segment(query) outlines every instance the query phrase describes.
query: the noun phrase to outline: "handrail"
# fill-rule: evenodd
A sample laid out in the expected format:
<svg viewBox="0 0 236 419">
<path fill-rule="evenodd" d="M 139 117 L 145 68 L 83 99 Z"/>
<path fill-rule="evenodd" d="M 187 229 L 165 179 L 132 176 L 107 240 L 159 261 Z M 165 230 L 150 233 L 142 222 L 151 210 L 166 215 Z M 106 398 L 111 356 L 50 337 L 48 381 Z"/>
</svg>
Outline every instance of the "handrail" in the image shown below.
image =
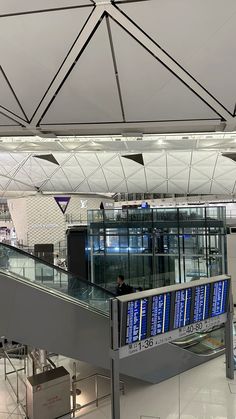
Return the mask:
<svg viewBox="0 0 236 419">
<path fill-rule="evenodd" d="M 104 395 L 99 397 L 98 392 L 98 377 L 106 379 L 111 380 L 111 377 L 99 373 L 95 373 L 83 378 L 77 380 L 73 380 L 72 385 L 72 389 L 73 407 L 71 411 L 71 412 L 74 418 L 76 413 L 76 412 L 81 410 L 94 404 L 96 404 L 96 407 L 98 407 L 99 401 L 103 400 L 111 396 L 110 392 Z M 91 379 L 91 378 L 95 378 L 95 395 L 96 395 L 95 399 L 81 406 L 77 407 L 76 402 L 76 398 L 77 394 L 76 390 L 77 390 L 76 384 L 86 380 Z M 125 386 L 124 382 L 120 379 L 120 390 L 124 396 L 125 393 Z"/>
<path fill-rule="evenodd" d="M 78 279 L 84 283 L 100 290 L 112 296 L 116 295 L 110 291 L 107 290 L 95 283 L 93 283 L 86 279 L 81 277 L 80 276 L 69 271 L 65 271 L 64 269 L 57 266 L 36 256 L 32 255 L 17 247 L 4 243 L 0 242 L 0 248 L 2 246 L 9 249 L 19 253 L 38 262 L 48 266 L 49 267 L 57 270 L 71 278 Z"/>
<path fill-rule="evenodd" d="M 0 274 L 13 278 L 15 281 L 22 282 L 33 288 L 37 289 L 37 288 L 46 293 L 68 301 L 72 303 L 83 307 L 91 311 L 91 312 L 95 312 L 108 318 L 109 314 L 100 309 L 93 306 L 88 303 L 84 302 L 84 301 L 71 296 L 56 289 L 50 288 L 44 285 L 39 284 L 28 280 L 13 273 L 4 271 L 3 269 L 2 271 L 0 266 Z"/>
<path fill-rule="evenodd" d="M 19 372 L 24 371 L 26 374 L 26 365 L 25 356 L 24 359 L 24 367 L 22 368 L 16 369 L 8 354 L 9 353 L 13 351 L 18 350 L 24 349 L 25 351 L 25 346 L 20 346 L 22 347 L 13 348 L 3 351 L 4 357 L 4 377 L 5 379 L 9 384 L 15 396 L 16 396 L 17 404 L 21 404 L 20 405 L 25 413 L 26 415 L 26 407 L 22 402 L 20 399 L 19 394 L 19 379 L 25 388 L 25 393 L 26 391 L 26 384 L 24 380 L 19 374 Z M 15 390 L 8 376 L 14 373 L 15 373 L 16 375 L 16 390 Z M 8 361 L 13 369 L 13 371 L 7 373 L 6 360 Z"/>
<path fill-rule="evenodd" d="M 111 396 L 111 392 L 105 394 L 99 397 L 98 378 L 102 378 L 107 380 L 111 380 L 111 377 L 99 373 L 95 373 L 80 379 L 76 379 L 72 381 L 72 388 L 73 408 L 67 413 L 73 416 L 74 418 L 77 412 L 94 404 L 98 407 L 99 402 Z M 7 380 L 12 389 L 13 392 L 16 397 L 17 402 L 22 408 L 27 415 L 27 406 L 20 400 L 19 393 L 19 381 L 24 385 L 25 391 L 25 395 L 27 386 L 25 380 L 18 373 L 22 371 L 26 372 L 26 359 L 24 356 L 24 367 L 17 369 L 14 365 L 10 358 L 8 353 L 18 350 L 24 349 L 25 351 L 25 346 L 21 346 L 16 348 L 12 348 L 3 352 L 4 354 L 4 372 L 5 380 Z M 77 384 L 90 379 L 95 378 L 95 392 L 96 398 L 88 402 L 83 405 L 76 405 L 77 388 Z M 17 378 L 16 381 L 16 391 L 8 377 L 8 375 L 12 374 L 15 373 Z M 121 394 L 125 395 L 125 385 L 124 381 L 120 380 L 120 388 Z M 7 372 L 6 367 L 6 361 L 8 361 L 12 367 L 13 371 Z M 57 366 L 47 358 L 50 362 L 53 368 Z M 62 415 L 61 418 L 65 417 L 65 415 Z"/>
</svg>

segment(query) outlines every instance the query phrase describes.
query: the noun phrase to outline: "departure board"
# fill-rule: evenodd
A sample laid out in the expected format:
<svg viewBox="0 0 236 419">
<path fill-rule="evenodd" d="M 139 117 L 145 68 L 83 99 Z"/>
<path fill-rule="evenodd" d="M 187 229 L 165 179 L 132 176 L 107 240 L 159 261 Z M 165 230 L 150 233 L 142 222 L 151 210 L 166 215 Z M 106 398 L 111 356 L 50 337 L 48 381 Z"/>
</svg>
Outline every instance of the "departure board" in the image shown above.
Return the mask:
<svg viewBox="0 0 236 419">
<path fill-rule="evenodd" d="M 152 297 L 151 321 L 151 336 L 153 336 L 157 335 L 161 333 L 165 333 L 169 331 L 170 323 L 170 310 L 171 294 L 169 293 L 165 293 L 167 294 L 162 294 Z"/>
<path fill-rule="evenodd" d="M 191 302 L 192 291 L 191 287 L 186 289 L 180 290 L 175 292 L 175 299 L 174 320 L 174 329 L 182 327 L 187 325 L 190 324 Z"/>
<path fill-rule="evenodd" d="M 206 285 L 197 286 L 195 287 L 194 308 L 193 321 L 194 323 L 208 318 L 210 314 L 209 312 L 210 294 L 210 284 L 206 284 Z"/>
<path fill-rule="evenodd" d="M 203 279 L 185 284 L 175 285 L 163 288 L 158 293 L 158 289 L 144 291 L 136 294 L 118 297 L 120 312 L 120 343 L 121 347 L 132 347 L 132 351 L 143 350 L 148 346 L 157 345 L 159 341 L 164 341 L 164 335 L 171 340 L 173 336 L 180 334 L 190 334 L 210 327 L 224 323 L 226 318 L 225 313 L 227 314 L 230 289 L 230 278 L 226 276 L 221 276 L 218 281 L 214 278 Z"/>
<path fill-rule="evenodd" d="M 148 298 L 141 299 L 135 300 L 128 302 L 127 311 L 127 316 L 126 339 L 126 344 L 130 344 L 146 338 L 147 334 L 147 325 L 148 303 Z"/>
<path fill-rule="evenodd" d="M 223 280 L 221 281 L 215 282 L 213 285 L 213 294 L 212 307 L 211 316 L 214 317 L 222 314 L 226 312 L 227 309 L 226 305 L 228 292 L 228 280 Z"/>
</svg>

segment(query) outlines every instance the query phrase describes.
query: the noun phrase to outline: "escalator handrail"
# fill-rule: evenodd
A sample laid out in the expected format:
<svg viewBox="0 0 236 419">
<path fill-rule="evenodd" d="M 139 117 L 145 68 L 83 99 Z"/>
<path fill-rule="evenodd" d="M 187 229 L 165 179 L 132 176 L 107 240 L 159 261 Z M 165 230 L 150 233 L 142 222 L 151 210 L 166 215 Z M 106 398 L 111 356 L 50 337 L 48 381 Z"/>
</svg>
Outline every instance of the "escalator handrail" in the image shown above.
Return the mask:
<svg viewBox="0 0 236 419">
<path fill-rule="evenodd" d="M 40 263 L 44 264 L 51 268 L 55 269 L 65 274 L 68 274 L 68 277 L 76 279 L 76 278 L 85 283 L 106 293 L 111 296 L 111 298 L 116 296 L 116 294 L 104 288 L 97 284 L 93 283 L 90 281 L 84 278 L 80 277 L 80 276 L 55 265 L 27 252 L 17 247 L 4 243 L 0 242 L 0 248 L 2 246 L 11 250 L 13 250 L 23 255 L 39 262 Z"/>
<path fill-rule="evenodd" d="M 175 343 L 171 342 L 172 343 L 168 343 L 168 345 L 173 345 L 179 348 L 179 350 L 184 351 L 190 352 L 196 356 L 199 357 L 209 357 L 215 354 L 220 353 L 225 351 L 225 347 L 222 348 L 222 347 L 214 349 L 211 350 L 211 352 L 206 354 L 202 353 L 197 353 L 191 350 L 190 348 L 197 345 L 197 343 L 194 343 L 196 344 L 186 348 L 176 345 Z"/>
<path fill-rule="evenodd" d="M 109 313 L 108 313 L 85 302 L 84 301 L 71 296 L 60 291 L 52 288 L 50 288 L 44 285 L 35 283 L 21 277 L 16 274 L 2 270 L 0 268 L 0 275 L 2 275 L 10 278 L 18 282 L 23 283 L 35 289 L 39 289 L 44 292 L 46 293 L 54 296 L 61 299 L 66 300 L 70 302 L 83 307 L 89 310 L 107 318 L 109 317 Z"/>
</svg>

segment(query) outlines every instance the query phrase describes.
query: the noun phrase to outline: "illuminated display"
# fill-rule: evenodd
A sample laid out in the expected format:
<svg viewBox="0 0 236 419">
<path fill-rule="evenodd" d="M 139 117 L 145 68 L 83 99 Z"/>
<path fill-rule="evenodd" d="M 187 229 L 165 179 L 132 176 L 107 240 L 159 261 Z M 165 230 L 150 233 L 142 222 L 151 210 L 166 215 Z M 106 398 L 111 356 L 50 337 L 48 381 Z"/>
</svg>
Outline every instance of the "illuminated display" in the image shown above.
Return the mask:
<svg viewBox="0 0 236 419">
<path fill-rule="evenodd" d="M 157 335 L 161 333 L 164 333 L 169 331 L 170 323 L 170 306 L 171 296 L 170 292 L 165 294 L 157 295 L 152 298 L 151 325 L 151 336 L 153 336 Z"/>
<path fill-rule="evenodd" d="M 224 281 L 220 281 L 213 284 L 213 292 L 212 309 L 211 313 L 212 317 L 214 317 L 222 314 L 226 312 L 227 310 L 226 306 L 228 290 L 228 281 L 226 280 L 222 280 Z"/>
<path fill-rule="evenodd" d="M 210 284 L 205 284 L 207 285 L 203 285 L 195 287 L 194 309 L 194 313 L 193 322 L 196 322 L 201 321 L 208 318 L 209 316 L 209 312 L 210 292 Z"/>
<path fill-rule="evenodd" d="M 175 300 L 174 321 L 174 329 L 182 327 L 187 325 L 190 324 L 191 304 L 192 288 L 187 288 L 189 289 L 180 290 L 175 292 Z"/>
<path fill-rule="evenodd" d="M 126 339 L 126 344 L 130 344 L 146 338 L 147 336 L 147 325 L 148 303 L 148 298 L 143 299 L 135 300 L 128 302 L 127 312 L 127 316 Z"/>
<path fill-rule="evenodd" d="M 191 326 L 193 331 L 200 322 L 204 322 L 202 326 L 197 328 L 196 331 L 200 330 L 206 323 L 227 312 L 227 306 L 230 283 L 229 279 L 223 279 L 218 281 L 212 281 L 208 282 L 203 280 L 199 281 L 200 285 L 190 284 L 181 289 L 181 284 L 177 287 L 171 287 L 169 292 L 160 293 L 155 295 L 152 290 L 152 294 L 148 295 L 146 291 L 142 298 L 124 301 L 120 300 L 121 304 L 121 346 L 130 345 L 151 338 L 161 339 L 160 335 L 180 329 L 182 334 L 184 326 Z"/>
</svg>

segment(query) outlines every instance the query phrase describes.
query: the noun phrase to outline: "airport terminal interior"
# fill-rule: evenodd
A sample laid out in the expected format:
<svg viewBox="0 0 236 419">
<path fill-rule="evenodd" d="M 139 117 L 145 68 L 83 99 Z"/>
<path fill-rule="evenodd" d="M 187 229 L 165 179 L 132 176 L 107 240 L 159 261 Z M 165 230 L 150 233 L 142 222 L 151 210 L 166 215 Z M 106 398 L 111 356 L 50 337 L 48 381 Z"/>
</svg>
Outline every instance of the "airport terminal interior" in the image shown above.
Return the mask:
<svg viewBox="0 0 236 419">
<path fill-rule="evenodd" d="M 236 319 L 234 314 L 236 305 L 236 85 L 235 0 L 0 0 L 0 419 L 68 419 L 80 417 L 90 419 L 236 419 Z"/>
</svg>

